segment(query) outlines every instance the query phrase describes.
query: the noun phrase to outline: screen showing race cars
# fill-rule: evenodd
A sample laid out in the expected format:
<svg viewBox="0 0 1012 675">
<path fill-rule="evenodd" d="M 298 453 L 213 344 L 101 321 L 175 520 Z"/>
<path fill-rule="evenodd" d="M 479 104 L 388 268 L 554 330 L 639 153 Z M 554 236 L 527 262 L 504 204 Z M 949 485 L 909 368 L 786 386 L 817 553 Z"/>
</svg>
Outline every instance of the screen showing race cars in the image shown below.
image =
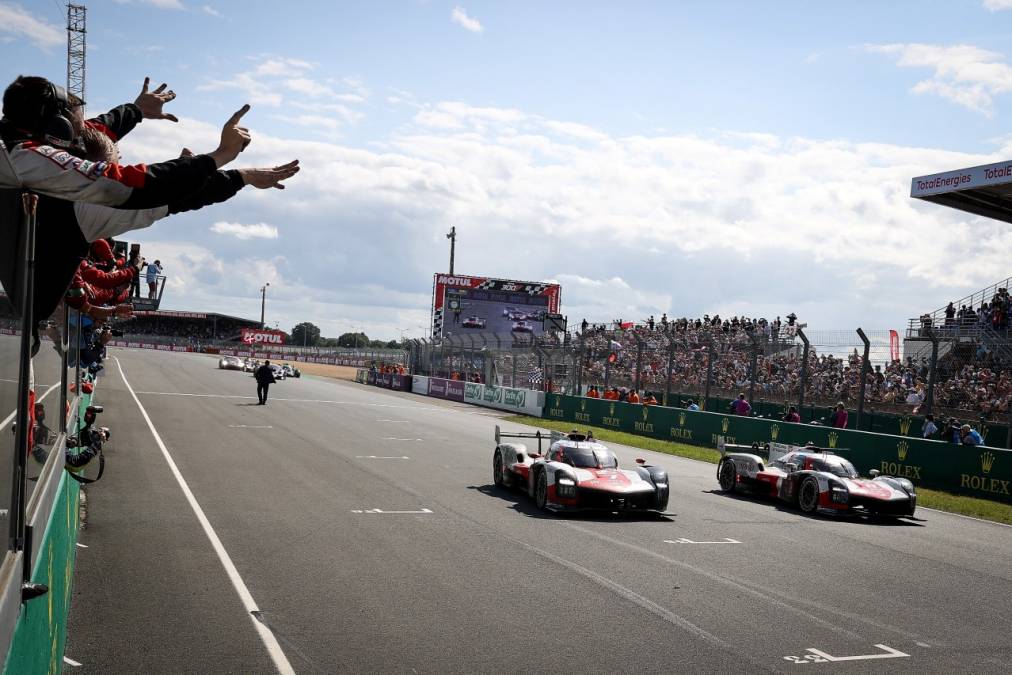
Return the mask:
<svg viewBox="0 0 1012 675">
<path fill-rule="evenodd" d="M 457 336 L 483 332 L 505 334 L 513 333 L 539 335 L 543 332 L 546 313 L 557 314 L 560 310 L 561 286 L 547 282 L 534 282 L 455 275 L 435 274 L 433 289 L 432 335 L 438 338 L 450 334 Z"/>
<path fill-rule="evenodd" d="M 480 290 L 447 288 L 445 294 L 444 301 L 443 334 L 461 335 L 469 332 L 522 333 L 540 335 L 543 331 L 544 320 L 548 307 L 548 299 L 543 296 L 532 296 L 527 294 Z"/>
</svg>

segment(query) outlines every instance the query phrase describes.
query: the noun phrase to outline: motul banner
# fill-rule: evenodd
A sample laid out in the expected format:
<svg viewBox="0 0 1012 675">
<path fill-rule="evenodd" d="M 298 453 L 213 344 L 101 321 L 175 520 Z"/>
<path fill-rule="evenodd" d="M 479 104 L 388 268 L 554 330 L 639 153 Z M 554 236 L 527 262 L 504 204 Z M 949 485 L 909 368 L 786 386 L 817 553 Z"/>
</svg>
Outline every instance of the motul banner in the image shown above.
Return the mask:
<svg viewBox="0 0 1012 675">
<path fill-rule="evenodd" d="M 248 344 L 279 345 L 285 345 L 286 334 L 280 331 L 265 329 L 242 328 L 241 333 L 241 339 L 243 343 Z"/>
</svg>

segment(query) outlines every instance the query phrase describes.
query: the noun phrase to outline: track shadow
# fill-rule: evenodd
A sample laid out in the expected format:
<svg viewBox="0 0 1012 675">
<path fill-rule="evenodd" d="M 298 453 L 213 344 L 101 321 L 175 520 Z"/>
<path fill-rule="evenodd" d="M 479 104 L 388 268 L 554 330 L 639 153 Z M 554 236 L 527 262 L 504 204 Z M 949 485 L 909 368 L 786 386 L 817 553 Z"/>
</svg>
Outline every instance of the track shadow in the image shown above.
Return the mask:
<svg viewBox="0 0 1012 675">
<path fill-rule="evenodd" d="M 793 505 L 783 502 L 773 497 L 737 492 L 727 493 L 718 489 L 702 490 L 703 494 L 711 494 L 738 501 L 768 504 L 778 511 L 813 520 L 818 520 L 889 527 L 924 527 L 925 520 L 918 518 L 883 516 L 859 513 L 855 513 L 836 515 L 828 515 L 816 513 L 808 514 Z"/>
<path fill-rule="evenodd" d="M 252 402 L 249 402 L 245 403 L 236 403 L 235 405 L 238 407 L 255 406 L 259 406 L 259 403 Z"/>
<path fill-rule="evenodd" d="M 584 522 L 614 522 L 624 520 L 633 520 L 649 522 L 673 522 L 672 518 L 678 514 L 666 512 L 662 514 L 650 512 L 616 512 L 594 511 L 561 512 L 543 511 L 537 508 L 532 499 L 521 490 L 505 487 L 496 487 L 493 483 L 479 486 L 468 486 L 468 489 L 476 490 L 483 494 L 510 502 L 513 510 L 528 517 L 540 519 L 563 519 Z"/>
</svg>

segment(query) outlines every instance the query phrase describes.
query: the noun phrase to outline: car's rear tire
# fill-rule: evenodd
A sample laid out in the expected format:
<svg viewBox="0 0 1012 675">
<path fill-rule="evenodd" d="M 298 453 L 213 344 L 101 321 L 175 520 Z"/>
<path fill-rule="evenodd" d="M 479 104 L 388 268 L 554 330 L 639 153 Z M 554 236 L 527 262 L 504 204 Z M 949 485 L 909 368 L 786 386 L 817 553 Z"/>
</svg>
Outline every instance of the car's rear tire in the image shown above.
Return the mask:
<svg viewBox="0 0 1012 675">
<path fill-rule="evenodd" d="M 546 510 L 548 505 L 547 490 L 547 477 L 545 471 L 539 471 L 535 481 L 535 503 L 538 508 L 542 510 Z"/>
<path fill-rule="evenodd" d="M 493 481 L 495 486 L 500 488 L 504 486 L 503 465 L 502 454 L 497 450 L 494 455 L 493 462 Z"/>
<path fill-rule="evenodd" d="M 813 513 L 818 509 L 819 493 L 819 488 L 817 479 L 811 476 L 803 479 L 798 491 L 798 507 L 805 513 Z"/>
<path fill-rule="evenodd" d="M 737 474 L 735 464 L 730 460 L 726 460 L 721 463 L 718 473 L 718 478 L 721 490 L 726 493 L 734 492 L 737 486 Z"/>
</svg>

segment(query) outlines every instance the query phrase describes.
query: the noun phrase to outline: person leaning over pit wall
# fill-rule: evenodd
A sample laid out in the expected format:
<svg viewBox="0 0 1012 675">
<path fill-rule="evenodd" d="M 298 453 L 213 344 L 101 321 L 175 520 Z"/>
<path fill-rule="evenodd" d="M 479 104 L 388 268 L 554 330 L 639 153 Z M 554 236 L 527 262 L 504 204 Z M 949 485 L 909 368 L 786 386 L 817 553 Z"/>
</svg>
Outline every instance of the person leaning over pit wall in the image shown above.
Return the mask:
<svg viewBox="0 0 1012 675">
<path fill-rule="evenodd" d="M 112 138 L 121 138 L 143 119 L 175 119 L 161 112 L 162 105 L 175 97 L 173 93 L 147 92 L 148 80 L 135 104 L 126 104 L 95 120 L 79 121 L 80 101 L 71 100 L 61 88 L 40 77 L 20 77 L 4 92 L 4 116 L 0 124 L 0 238 L 12 241 L 20 220 L 20 194 L 24 189 L 39 193 L 36 258 L 47 273 L 36 278 L 35 315 L 48 316 L 68 286 L 89 242 L 144 227 L 172 212 L 188 210 L 229 198 L 246 183 L 261 187 L 282 187 L 279 182 L 299 171 L 297 161 L 271 169 L 251 169 L 244 173 L 218 172 L 218 168 L 234 160 L 251 140 L 247 129 L 238 125 L 249 106 L 245 105 L 228 120 L 222 130 L 219 148 L 205 155 L 190 155 L 154 165 L 122 166 L 115 162 L 85 160 L 80 134 L 86 129 L 98 130 Z M 10 290 L 16 265 L 13 249 L 6 256 L 0 255 L 0 281 Z"/>
</svg>

